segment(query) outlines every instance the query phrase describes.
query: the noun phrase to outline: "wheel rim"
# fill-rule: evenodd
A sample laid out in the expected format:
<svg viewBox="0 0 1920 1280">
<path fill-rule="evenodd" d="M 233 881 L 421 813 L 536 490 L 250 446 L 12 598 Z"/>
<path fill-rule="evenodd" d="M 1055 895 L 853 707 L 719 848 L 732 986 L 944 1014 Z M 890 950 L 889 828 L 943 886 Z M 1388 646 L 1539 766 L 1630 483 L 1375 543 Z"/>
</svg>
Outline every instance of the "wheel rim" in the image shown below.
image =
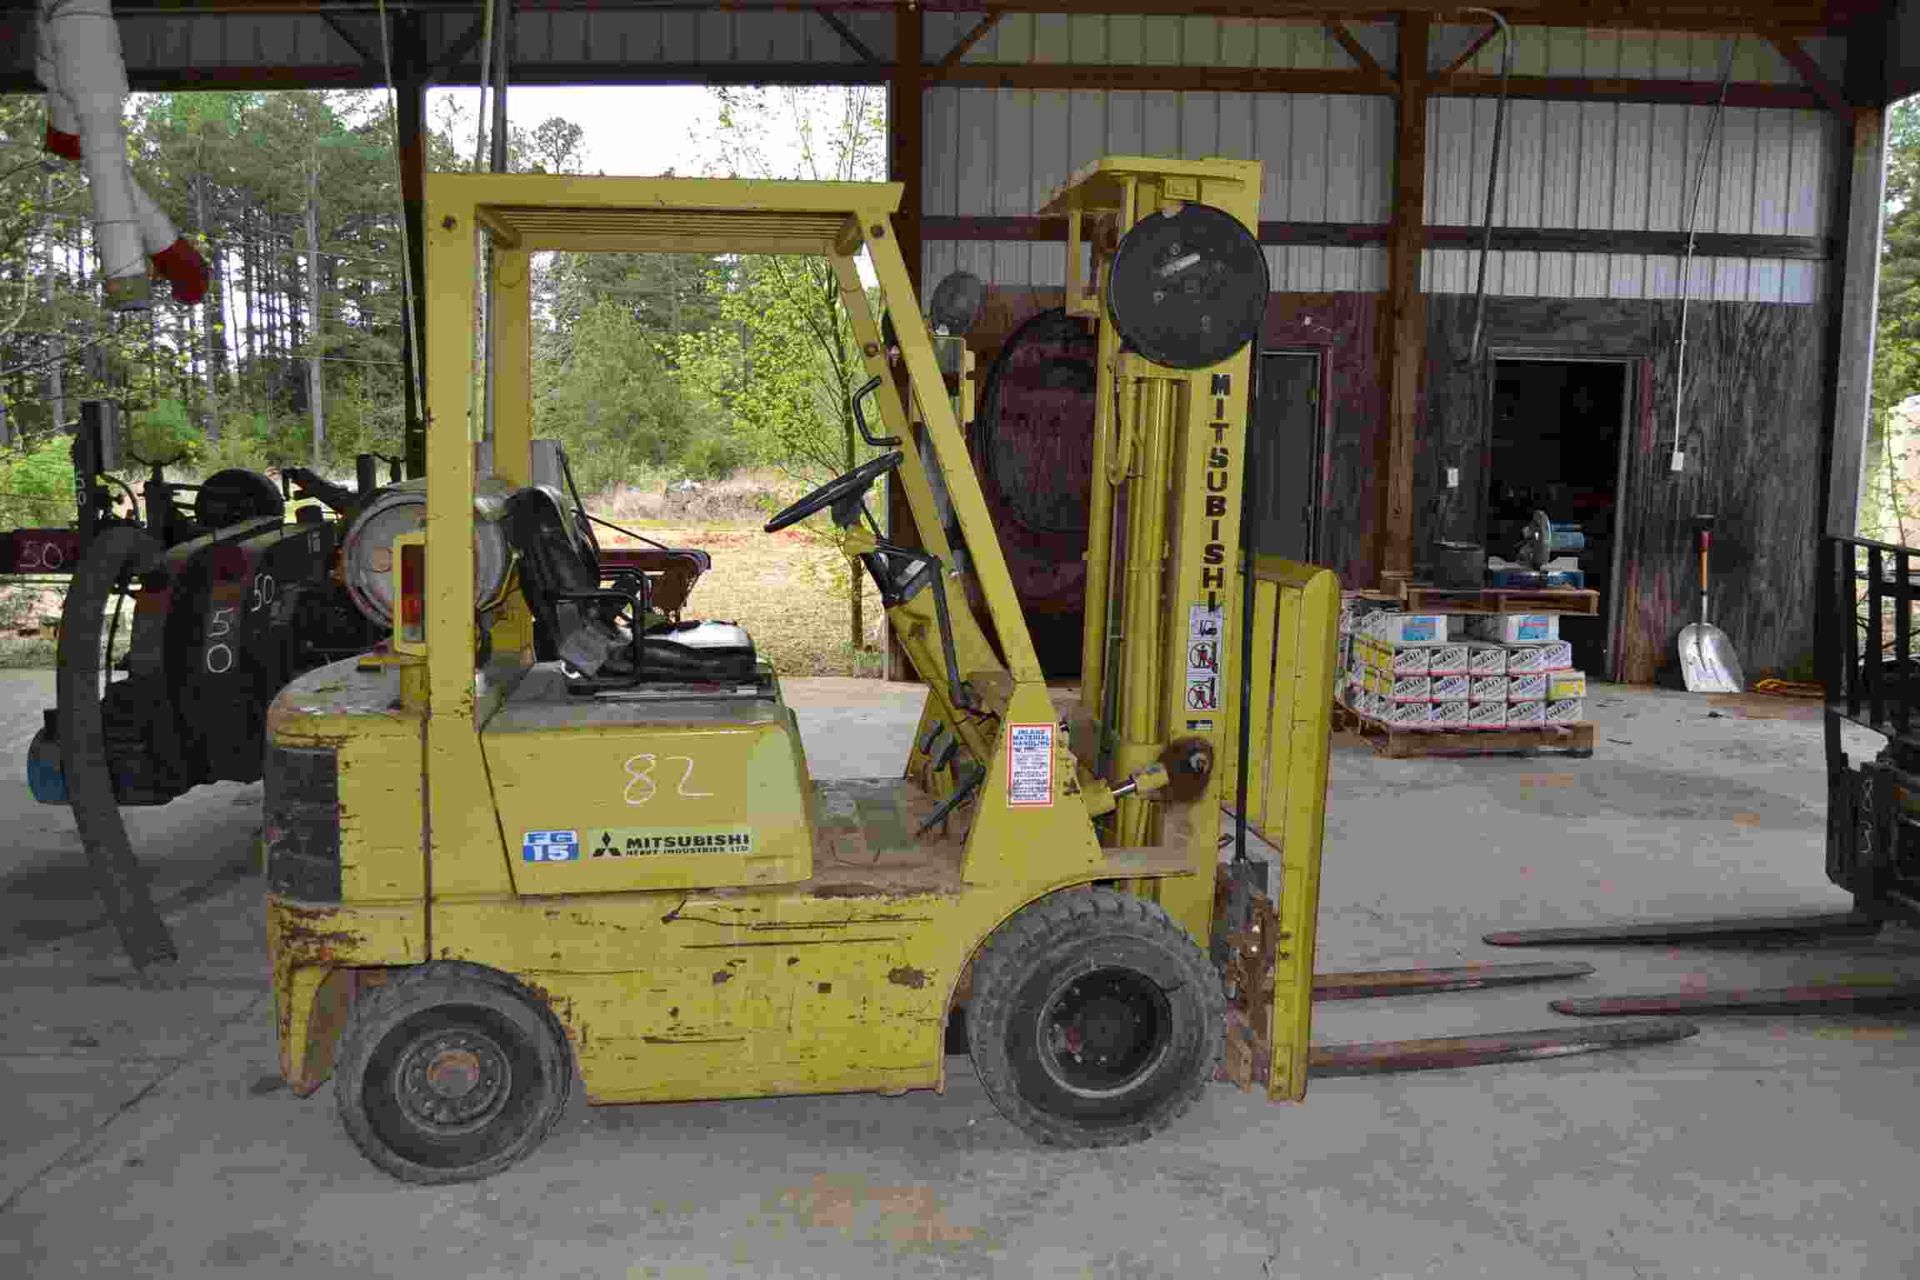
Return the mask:
<svg viewBox="0 0 1920 1280">
<path fill-rule="evenodd" d="M 126 605 L 135 586 L 133 573 L 130 568 L 120 573 L 115 589 L 103 610 L 107 619 L 97 657 L 98 667 L 97 688 L 103 699 L 112 685 L 127 678 L 126 664 L 130 647 L 131 627 L 122 623 L 126 620 Z"/>
<path fill-rule="evenodd" d="M 402 1117 L 411 1125 L 438 1136 L 466 1133 L 482 1128 L 500 1115 L 512 1094 L 512 1072 L 509 1055 L 491 1036 L 472 1028 L 441 1029 L 415 1038 L 401 1053 L 392 1078 L 394 1100 Z"/>
<path fill-rule="evenodd" d="M 1036 1040 L 1043 1068 L 1058 1087 L 1083 1098 L 1102 1098 L 1122 1094 L 1153 1073 L 1169 1051 L 1172 1029 L 1171 1008 L 1162 989 L 1144 974 L 1128 969 L 1102 968 L 1080 974 L 1058 987 L 1039 1011 Z"/>
</svg>

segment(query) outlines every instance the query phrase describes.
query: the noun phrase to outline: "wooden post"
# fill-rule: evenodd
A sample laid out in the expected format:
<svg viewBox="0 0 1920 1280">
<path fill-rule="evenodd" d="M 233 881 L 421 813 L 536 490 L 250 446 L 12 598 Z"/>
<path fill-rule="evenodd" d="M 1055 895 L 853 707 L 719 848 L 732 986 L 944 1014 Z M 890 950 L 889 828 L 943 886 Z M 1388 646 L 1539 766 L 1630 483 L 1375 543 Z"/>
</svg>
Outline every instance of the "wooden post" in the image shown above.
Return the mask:
<svg viewBox="0 0 1920 1280">
<path fill-rule="evenodd" d="M 917 5 L 901 7 L 896 13 L 894 59 L 888 82 L 888 177 L 904 185 L 900 206 L 891 223 L 917 300 L 922 288 L 922 212 L 924 117 L 921 99 L 924 89 L 923 13 Z M 902 484 L 889 480 L 886 525 L 889 539 L 903 545 L 919 545 Z M 886 676 L 890 680 L 910 680 L 914 678 L 907 654 L 888 630 Z M 898 379 L 909 419 L 915 414 L 905 376 Z M 910 442 L 917 440 L 909 426 Z"/>
<path fill-rule="evenodd" d="M 1842 258 L 1827 280 L 1833 309 L 1834 357 L 1833 392 L 1821 526 L 1824 534 L 1853 537 L 1857 529 L 1859 504 L 1865 477 L 1877 305 L 1877 289 L 1886 167 L 1885 109 L 1874 106 L 1854 108 L 1851 132 L 1851 163 L 1839 167 L 1835 209 L 1844 217 Z"/>
<path fill-rule="evenodd" d="M 420 382 L 424 384 L 426 342 L 424 220 L 424 180 L 427 162 L 425 116 L 427 77 L 420 15 L 408 10 L 395 15 L 397 127 L 407 270 L 413 295 L 411 317 L 403 317 L 402 334 L 406 420 L 403 452 L 406 476 L 414 479 L 426 474 L 425 406 L 414 378 L 414 368 L 420 369 Z"/>
<path fill-rule="evenodd" d="M 1390 312 L 1387 353 L 1389 385 L 1385 472 L 1377 563 L 1380 586 L 1390 590 L 1410 580 L 1413 566 L 1413 459 L 1421 377 L 1425 353 L 1426 308 L 1419 280 L 1424 231 L 1426 121 L 1429 86 L 1427 67 L 1430 16 L 1420 13 L 1405 13 L 1400 20 L 1394 190 L 1388 230 L 1388 292 Z"/>
<path fill-rule="evenodd" d="M 894 232 L 917 295 L 920 289 L 922 268 L 921 237 L 924 125 L 922 98 L 924 83 L 922 10 L 916 5 L 901 7 L 896 18 L 895 57 L 889 80 L 888 119 L 889 132 L 888 179 L 905 184 L 901 204 L 893 220 Z"/>
</svg>

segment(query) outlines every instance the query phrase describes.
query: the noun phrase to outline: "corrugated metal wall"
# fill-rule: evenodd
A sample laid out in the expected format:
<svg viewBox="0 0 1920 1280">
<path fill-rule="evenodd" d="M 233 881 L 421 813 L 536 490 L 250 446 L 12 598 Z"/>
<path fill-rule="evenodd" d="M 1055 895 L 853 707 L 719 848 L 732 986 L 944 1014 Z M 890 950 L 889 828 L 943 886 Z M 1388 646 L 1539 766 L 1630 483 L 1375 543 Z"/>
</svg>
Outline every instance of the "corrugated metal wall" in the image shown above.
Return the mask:
<svg viewBox="0 0 1920 1280">
<path fill-rule="evenodd" d="M 1726 49 L 1726 37 L 1709 34 L 1518 26 L 1515 30 L 1513 74 L 1523 76 L 1583 76 L 1718 81 Z M 1767 41 L 1747 35 L 1736 48 L 1733 79 L 1743 83 L 1796 84 L 1800 77 Z M 1799 40 L 1802 47 L 1833 79 L 1840 77 L 1844 55 L 1843 40 L 1815 36 Z M 1435 26 L 1431 42 L 1438 62 L 1453 60 L 1448 50 L 1464 50 L 1482 28 Z M 1465 69 L 1497 75 L 1501 49 L 1497 38 L 1484 46 Z"/>
<path fill-rule="evenodd" d="M 716 6 L 706 11 L 596 8 L 521 8 L 514 14 L 510 52 L 513 66 L 537 80 L 550 82 L 554 65 L 605 74 L 616 80 L 643 64 L 767 66 L 820 65 L 825 79 L 845 80 L 848 68 L 863 64 L 863 56 L 814 12 L 772 9 L 734 10 Z M 117 14 L 129 71 L 184 65 L 294 68 L 357 63 L 361 57 L 350 41 L 314 13 L 163 13 Z M 892 55 L 893 25 L 891 13 L 853 11 L 836 14 L 865 46 L 884 59 Z M 430 50 L 450 48 L 478 21 L 475 11 L 425 12 L 423 36 Z M 340 20 L 368 48 L 378 52 L 379 26 L 367 16 L 349 11 Z M 29 64 L 31 48 L 16 51 Z"/>
<path fill-rule="evenodd" d="M 970 63 L 1054 63 L 1350 69 L 1356 65 L 1319 23 L 1166 15 L 1031 14 L 1007 13 L 961 59 Z M 982 15 L 927 12 L 922 33 L 928 59 L 939 59 L 979 22 Z M 1392 24 L 1353 23 L 1348 27 L 1378 61 L 1391 65 L 1397 38 Z"/>
<path fill-rule="evenodd" d="M 515 16 L 511 62 L 719 64 L 748 63 L 858 63 L 862 56 L 816 14 L 798 10 L 761 9 L 735 10 L 717 5 L 704 12 L 685 10 L 652 12 L 615 9 L 521 9 Z M 892 15 L 843 11 L 836 14 L 863 44 L 884 59 L 892 55 Z M 458 15 L 437 19 L 456 24 L 472 22 L 470 15 Z"/>
<path fill-rule="evenodd" d="M 924 211 L 927 215 L 1028 216 L 1078 167 L 1107 153 L 1258 158 L 1266 168 L 1263 219 L 1385 223 L 1392 150 L 1392 105 L 1389 99 L 1346 95 L 1101 92 L 1048 92 L 940 87 L 926 94 Z M 924 266 L 930 281 L 955 268 L 970 270 L 994 284 L 1058 286 L 1064 281 L 1064 254 L 1060 245 L 929 241 Z M 1374 291 L 1385 287 L 1385 252 L 1379 248 L 1271 247 L 1267 251 L 1275 291 Z"/>
<path fill-rule="evenodd" d="M 1394 144 L 1391 100 L 1349 95 L 1039 91 L 940 87 L 924 97 L 927 215 L 1029 216 L 1074 169 L 1105 152 L 1254 158 L 1266 165 L 1264 220 L 1385 224 Z M 1495 224 L 1509 227 L 1681 231 L 1713 109 L 1670 104 L 1510 101 Z M 1830 166 L 1844 144 L 1839 123 L 1822 111 L 1728 108 L 1707 163 L 1698 224 L 1701 232 L 1819 237 L 1829 230 Z M 1221 20 L 1009 15 L 967 55 L 977 61 L 1151 61 L 1246 65 L 1352 66 L 1319 26 Z M 1515 73 L 1717 80 L 1726 44 L 1718 37 L 1521 28 L 1515 45 Z M 1490 255 L 1488 290 L 1511 296 L 1623 298 L 1679 296 L 1680 259 L 1672 256 L 1514 251 Z M 1495 104 L 1490 98 L 1440 98 L 1429 102 L 1427 223 L 1476 226 L 1482 219 Z M 1807 261 L 1696 258 L 1691 286 L 1694 298 L 1803 303 L 1819 297 L 1823 267 Z M 1051 244 L 927 242 L 924 265 L 929 281 L 961 268 L 1002 286 L 1058 287 L 1064 278 L 1063 250 Z M 1269 247 L 1268 255 L 1276 292 L 1373 291 L 1385 286 L 1385 253 L 1379 248 Z M 1422 286 L 1434 293 L 1473 290 L 1477 253 L 1435 249 L 1424 256 Z M 1736 80 L 1790 83 L 1795 74 L 1771 47 L 1747 37 L 1736 52 Z M 1457 27 L 1435 35 L 1436 65 L 1478 33 Z M 1391 63 L 1390 27 L 1367 32 L 1382 61 Z M 1497 40 L 1476 57 L 1474 68 L 1497 70 Z M 930 33 L 927 52 L 934 58 L 954 37 Z M 1831 61 L 1828 42 L 1810 41 L 1809 53 Z"/>
<path fill-rule="evenodd" d="M 1705 151 L 1713 108 L 1671 105 L 1518 101 L 1509 103 L 1502 176 L 1495 200 L 1496 226 L 1631 230 L 1682 231 L 1705 153 L 1697 229 L 1706 233 L 1824 236 L 1828 229 L 1829 166 L 1841 143 L 1838 123 L 1826 112 L 1727 108 L 1710 152 Z M 1489 256 L 1488 291 L 1515 296 L 1622 298 L 1678 296 L 1680 260 L 1676 257 L 1588 253 L 1504 252 Z M 1429 108 L 1427 222 L 1441 226 L 1482 223 L 1495 105 L 1490 99 L 1439 98 Z M 1794 261 L 1696 258 L 1692 272 L 1692 296 L 1731 301 L 1810 302 L 1818 295 L 1821 263 Z M 1435 293 L 1473 290 L 1478 255 L 1468 250 L 1437 250 L 1426 253 L 1422 286 Z"/>
</svg>

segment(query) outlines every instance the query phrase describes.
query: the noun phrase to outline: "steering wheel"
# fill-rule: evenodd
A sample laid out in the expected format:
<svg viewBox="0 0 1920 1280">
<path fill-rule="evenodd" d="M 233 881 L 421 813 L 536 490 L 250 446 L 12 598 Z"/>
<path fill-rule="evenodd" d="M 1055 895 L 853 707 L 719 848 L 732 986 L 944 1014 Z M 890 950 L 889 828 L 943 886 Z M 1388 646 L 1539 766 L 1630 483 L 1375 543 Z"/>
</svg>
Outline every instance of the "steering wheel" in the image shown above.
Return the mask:
<svg viewBox="0 0 1920 1280">
<path fill-rule="evenodd" d="M 763 528 L 766 533 L 778 532 L 828 507 L 834 507 L 836 522 L 846 526 L 852 524 L 866 492 L 876 480 L 897 468 L 902 460 L 901 451 L 893 450 L 874 458 L 851 471 L 838 476 L 802 497 L 772 517 Z M 846 519 L 840 518 L 844 510 Z"/>
</svg>

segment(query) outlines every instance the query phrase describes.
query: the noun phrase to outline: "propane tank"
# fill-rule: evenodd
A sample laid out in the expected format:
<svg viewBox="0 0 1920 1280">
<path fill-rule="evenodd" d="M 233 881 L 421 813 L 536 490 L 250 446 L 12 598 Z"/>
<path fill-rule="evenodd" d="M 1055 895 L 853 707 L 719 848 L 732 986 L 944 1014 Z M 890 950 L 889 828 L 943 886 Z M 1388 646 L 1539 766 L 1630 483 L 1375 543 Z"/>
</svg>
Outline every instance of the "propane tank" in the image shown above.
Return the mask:
<svg viewBox="0 0 1920 1280">
<path fill-rule="evenodd" d="M 56 713 L 49 709 L 45 714 L 44 724 L 31 741 L 27 758 L 27 776 L 30 793 L 38 803 L 64 805 L 69 802 L 62 752 L 57 738 Z"/>
<path fill-rule="evenodd" d="M 426 527 L 426 480 L 416 479 L 397 483 L 381 491 L 354 519 L 343 542 L 342 560 L 346 589 L 362 614 L 381 628 L 392 628 L 392 548 L 395 537 Z M 504 590 L 511 565 L 511 551 L 505 519 L 510 486 L 488 477 L 477 482 L 474 503 L 474 539 L 475 609 L 490 607 Z"/>
</svg>

